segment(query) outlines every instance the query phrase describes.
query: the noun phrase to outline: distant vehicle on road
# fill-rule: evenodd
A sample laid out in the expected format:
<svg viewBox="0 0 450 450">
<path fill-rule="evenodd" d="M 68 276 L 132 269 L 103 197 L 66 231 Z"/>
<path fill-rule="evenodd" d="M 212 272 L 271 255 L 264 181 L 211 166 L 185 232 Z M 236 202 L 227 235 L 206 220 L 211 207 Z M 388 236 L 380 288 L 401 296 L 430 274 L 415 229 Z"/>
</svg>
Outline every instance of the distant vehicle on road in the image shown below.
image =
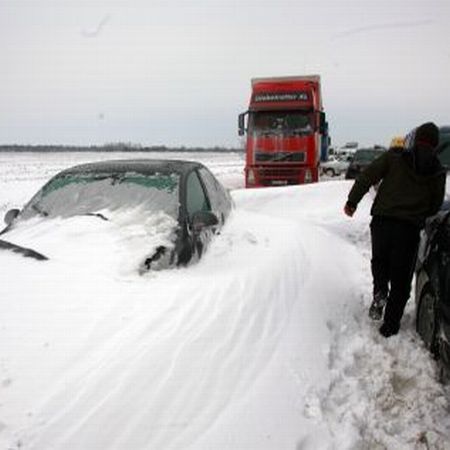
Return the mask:
<svg viewBox="0 0 450 450">
<path fill-rule="evenodd" d="M 336 157 L 332 155 L 326 162 L 322 162 L 320 166 L 323 174 L 330 176 L 338 176 L 346 172 L 350 164 L 351 157 L 343 158 Z"/>
<path fill-rule="evenodd" d="M 35 250 L 15 244 L 13 239 L 23 237 L 20 230 L 26 230 L 48 220 L 47 233 L 55 232 L 66 219 L 82 216 L 92 217 L 92 220 L 118 225 L 113 229 L 120 233 L 124 215 L 129 223 L 141 225 L 144 232 L 141 246 L 145 255 L 138 270 L 161 269 L 172 266 L 185 265 L 201 257 L 212 237 L 223 225 L 232 208 L 232 201 L 227 191 L 206 167 L 196 161 L 144 160 L 117 160 L 79 165 L 60 172 L 44 185 L 25 206 L 22 210 L 16 209 L 9 210 L 5 215 L 6 228 L 0 232 L 0 248 L 13 251 L 40 260 L 49 258 L 39 249 Z M 159 239 L 157 243 L 148 238 L 153 223 L 158 227 Z M 92 227 L 100 236 L 104 230 L 97 223 Z M 54 225 L 50 219 L 62 219 Z M 150 218 L 156 216 L 157 220 L 151 222 Z"/>
<path fill-rule="evenodd" d="M 354 179 L 367 167 L 376 159 L 383 154 L 386 150 L 380 147 L 372 148 L 363 148 L 356 151 L 349 166 L 346 172 L 345 179 Z"/>
<path fill-rule="evenodd" d="M 420 245 L 416 273 L 416 329 L 427 347 L 438 361 L 441 380 L 450 381 L 450 212 L 448 203 L 445 210 L 428 220 Z"/>
<path fill-rule="evenodd" d="M 441 163 L 446 169 L 448 172 L 450 169 L 450 126 L 443 126 L 439 128 L 440 135 L 438 149 L 437 149 L 439 160 L 440 158 Z"/>
<path fill-rule="evenodd" d="M 335 148 L 333 150 L 333 154 L 338 157 L 342 159 L 348 158 L 353 156 L 357 150 L 358 150 L 359 146 L 358 142 L 348 142 L 343 145 Z"/>
</svg>

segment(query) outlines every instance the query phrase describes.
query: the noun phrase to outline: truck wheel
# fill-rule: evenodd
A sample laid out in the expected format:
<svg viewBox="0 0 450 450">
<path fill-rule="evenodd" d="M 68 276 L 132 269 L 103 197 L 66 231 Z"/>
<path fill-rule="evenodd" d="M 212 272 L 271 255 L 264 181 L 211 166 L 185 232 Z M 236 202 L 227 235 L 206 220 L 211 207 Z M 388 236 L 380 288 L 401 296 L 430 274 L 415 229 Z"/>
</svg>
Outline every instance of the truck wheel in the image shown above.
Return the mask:
<svg viewBox="0 0 450 450">
<path fill-rule="evenodd" d="M 425 286 L 421 293 L 416 315 L 416 330 L 423 340 L 427 349 L 436 357 L 438 356 L 437 335 L 437 329 L 438 327 L 436 311 L 436 297 L 430 286 Z"/>
</svg>

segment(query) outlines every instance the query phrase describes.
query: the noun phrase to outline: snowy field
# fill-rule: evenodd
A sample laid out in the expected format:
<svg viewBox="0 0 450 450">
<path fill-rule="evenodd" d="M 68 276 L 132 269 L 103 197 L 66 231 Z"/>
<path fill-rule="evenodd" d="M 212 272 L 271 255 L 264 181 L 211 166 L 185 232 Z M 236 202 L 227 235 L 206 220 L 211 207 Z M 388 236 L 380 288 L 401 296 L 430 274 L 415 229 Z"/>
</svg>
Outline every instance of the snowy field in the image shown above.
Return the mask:
<svg viewBox="0 0 450 450">
<path fill-rule="evenodd" d="M 237 208 L 200 263 L 191 267 L 143 275 L 122 271 L 102 241 L 76 249 L 84 254 L 82 261 L 72 257 L 71 242 L 60 241 L 58 257 L 42 263 L 5 251 L 0 254 L 0 450 L 75 450 L 185 450 L 450 449 L 450 390 L 436 382 L 436 367 L 414 331 L 414 301 L 409 302 L 400 333 L 387 340 L 378 335 L 378 326 L 366 317 L 371 294 L 369 222 L 370 196 L 366 196 L 352 220 L 343 215 L 342 210 L 351 182 L 330 178 L 312 186 L 243 190 L 243 156 L 238 154 L 182 154 L 169 154 L 170 158 L 200 160 L 231 190 Z M 0 216 L 12 207 L 21 207 L 48 178 L 67 166 L 94 160 L 162 156 L 157 154 L 0 154 Z"/>
</svg>

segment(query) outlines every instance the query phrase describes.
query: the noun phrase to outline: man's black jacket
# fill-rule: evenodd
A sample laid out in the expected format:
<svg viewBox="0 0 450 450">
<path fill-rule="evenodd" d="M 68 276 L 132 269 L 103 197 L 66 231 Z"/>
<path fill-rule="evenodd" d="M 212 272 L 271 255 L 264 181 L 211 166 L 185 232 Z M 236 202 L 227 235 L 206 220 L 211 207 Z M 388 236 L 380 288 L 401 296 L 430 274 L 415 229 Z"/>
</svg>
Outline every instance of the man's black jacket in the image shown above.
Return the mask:
<svg viewBox="0 0 450 450">
<path fill-rule="evenodd" d="M 376 185 L 381 181 L 370 213 L 375 216 L 383 216 L 400 219 L 422 227 L 427 217 L 437 213 L 444 199 L 445 191 L 446 172 L 442 167 L 438 159 L 434 158 L 432 169 L 427 175 L 419 175 L 415 169 L 413 152 L 402 150 L 389 150 L 374 161 L 362 172 L 355 182 L 349 194 L 347 204 L 355 209 L 359 202 L 371 187 Z"/>
</svg>

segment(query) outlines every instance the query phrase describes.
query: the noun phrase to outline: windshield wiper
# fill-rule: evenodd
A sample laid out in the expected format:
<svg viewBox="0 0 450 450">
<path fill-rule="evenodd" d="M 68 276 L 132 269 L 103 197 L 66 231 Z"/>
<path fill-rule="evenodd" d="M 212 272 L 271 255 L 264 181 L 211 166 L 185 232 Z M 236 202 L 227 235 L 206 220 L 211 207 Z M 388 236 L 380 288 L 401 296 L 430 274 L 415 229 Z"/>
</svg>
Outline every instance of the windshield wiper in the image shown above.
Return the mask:
<svg viewBox="0 0 450 450">
<path fill-rule="evenodd" d="M 32 249 L 19 246 L 8 241 L 0 240 L 0 249 L 10 250 L 11 251 L 22 255 L 23 256 L 33 258 L 37 260 L 48 260 L 48 257 Z"/>
<path fill-rule="evenodd" d="M 43 210 L 36 204 L 34 204 L 30 207 L 40 215 L 44 217 L 48 217 L 49 215 L 49 213 L 44 210 Z"/>
<path fill-rule="evenodd" d="M 101 218 L 102 220 L 109 221 L 109 219 L 101 213 L 94 213 L 92 212 L 88 213 L 82 214 L 88 216 L 93 216 Z"/>
<path fill-rule="evenodd" d="M 255 130 L 255 132 L 257 135 L 258 136 L 266 136 L 281 135 L 285 134 L 290 130 L 288 130 L 285 128 L 274 128 L 270 129 L 265 129 Z"/>
<path fill-rule="evenodd" d="M 289 130 L 289 133 L 295 135 L 307 135 L 312 133 L 312 129 L 310 127 L 306 127 L 304 128 L 297 128 Z"/>
</svg>

